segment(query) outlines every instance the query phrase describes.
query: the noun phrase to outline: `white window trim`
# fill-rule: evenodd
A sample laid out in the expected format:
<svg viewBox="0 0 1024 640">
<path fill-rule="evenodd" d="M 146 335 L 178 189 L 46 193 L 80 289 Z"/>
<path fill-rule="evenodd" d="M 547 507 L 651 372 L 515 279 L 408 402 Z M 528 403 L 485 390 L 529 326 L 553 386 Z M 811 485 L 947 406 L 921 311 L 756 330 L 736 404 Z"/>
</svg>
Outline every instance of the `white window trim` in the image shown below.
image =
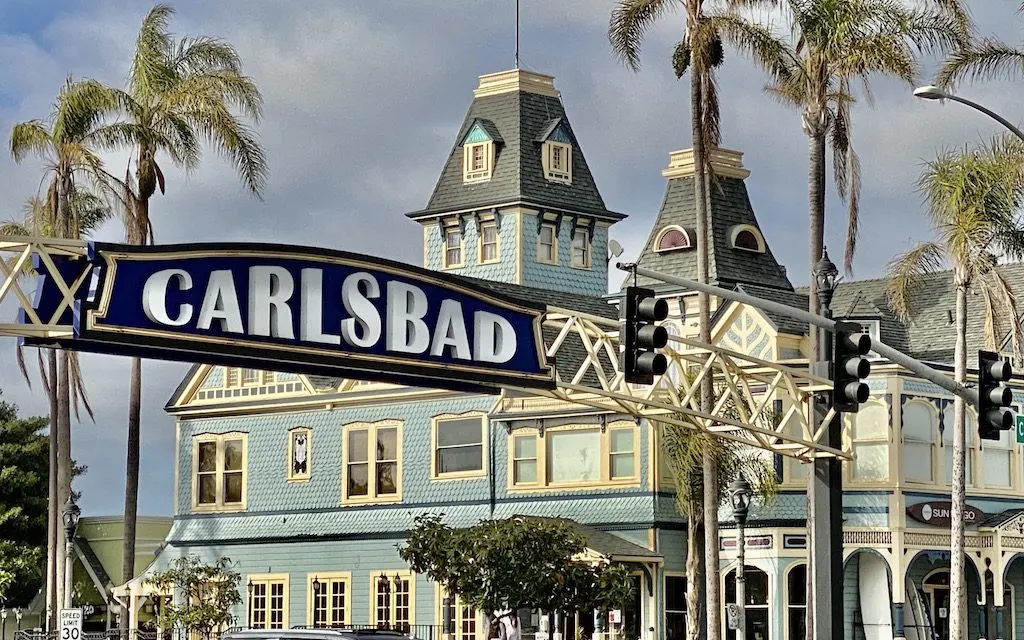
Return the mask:
<svg viewBox="0 0 1024 640">
<path fill-rule="evenodd" d="M 478 260 L 479 264 L 493 264 L 501 261 L 501 235 L 496 222 L 490 221 L 485 221 L 481 223 L 479 235 L 478 236 L 479 240 L 478 253 Z M 495 251 L 495 258 L 487 260 L 484 256 L 484 243 L 485 232 L 490 229 L 493 229 L 495 233 L 495 239 L 494 243 Z"/>
<path fill-rule="evenodd" d="M 493 172 L 494 158 L 494 141 L 485 141 L 465 144 L 463 147 L 463 183 L 485 182 L 490 180 Z M 475 172 L 472 168 L 473 150 L 478 147 L 483 149 L 484 168 Z"/>
<path fill-rule="evenodd" d="M 766 252 L 766 244 L 763 235 L 757 227 L 747 224 L 741 224 L 733 227 L 730 233 L 730 247 L 734 249 L 751 253 L 757 253 L 762 254 Z M 757 250 L 753 250 L 736 246 L 736 241 L 739 235 L 742 231 L 748 231 L 752 233 L 757 243 Z"/>
<path fill-rule="evenodd" d="M 983 487 L 982 476 L 979 472 L 979 462 L 980 458 L 979 439 L 977 432 L 977 416 L 969 406 L 966 410 L 966 426 L 965 475 L 968 468 L 972 471 L 969 476 L 965 478 L 965 488 L 976 489 Z M 944 418 L 945 430 L 939 435 L 941 446 L 939 456 L 941 464 L 936 472 L 936 484 L 942 486 L 952 486 L 946 479 L 946 460 L 945 449 L 953 450 L 952 435 L 949 441 L 945 441 L 945 433 L 952 434 L 954 414 L 953 403 L 948 404 L 950 418 L 947 425 Z M 1000 489 L 1008 491 L 1010 487 L 1001 487 Z M 1011 453 L 1011 465 L 1015 463 Z"/>
<path fill-rule="evenodd" d="M 558 256 L 558 230 L 554 223 L 542 222 L 540 230 L 537 235 L 537 242 L 536 259 L 538 263 L 545 264 L 556 265 L 559 263 Z M 541 241 L 541 235 L 545 229 L 550 229 L 552 237 L 552 252 L 553 260 L 549 260 L 542 256 L 541 250 L 544 245 Z"/>
<path fill-rule="evenodd" d="M 678 571 L 664 570 L 662 578 L 662 596 L 664 604 L 662 611 L 662 618 L 661 623 L 663 628 L 667 633 L 668 625 L 668 615 L 669 611 L 668 606 L 667 578 L 682 578 L 685 582 L 688 578 L 686 571 Z M 689 613 L 685 608 L 683 611 L 686 627 L 689 628 L 691 622 L 689 618 Z M 687 596 L 684 592 L 684 598 Z M 671 610 L 673 612 L 678 610 Z"/>
<path fill-rule="evenodd" d="M 902 474 L 901 480 L 906 483 L 930 485 L 937 484 L 937 473 L 941 465 L 938 442 L 939 437 L 938 424 L 938 411 L 932 402 L 919 398 L 911 398 L 902 406 L 900 416 L 900 467 Z M 930 439 L 929 443 L 930 447 L 932 478 L 927 480 L 908 478 L 905 472 L 906 467 L 904 463 L 906 452 L 906 436 L 904 435 L 905 417 L 906 408 L 912 404 L 920 405 L 928 410 L 930 417 Z M 919 445 L 927 444 L 923 441 L 911 439 L 911 443 Z"/>
<path fill-rule="evenodd" d="M 547 491 L 563 491 L 569 489 L 599 489 L 609 487 L 634 486 L 639 485 L 642 472 L 640 468 L 640 453 L 641 449 L 640 428 L 633 420 L 619 420 L 608 424 L 602 432 L 600 424 L 570 424 L 553 426 L 545 429 L 542 436 L 537 428 L 514 429 L 509 435 L 508 458 L 508 490 L 516 492 Z M 600 478 L 596 481 L 556 483 L 550 481 L 548 477 L 547 464 L 552 433 L 571 432 L 600 431 Z M 518 436 L 532 436 L 536 437 L 537 451 L 537 481 L 533 483 L 515 483 L 514 472 L 514 438 Z M 611 479 L 611 433 L 616 430 L 632 430 L 634 448 L 633 455 L 634 476 Z"/>
<path fill-rule="evenodd" d="M 442 260 L 443 268 L 448 269 L 452 269 L 464 267 L 466 263 L 466 255 L 465 246 L 466 242 L 465 235 L 457 226 L 444 226 L 444 236 L 442 242 Z M 448 244 L 449 234 L 457 233 L 460 241 L 459 248 L 459 253 L 460 261 L 457 263 L 449 262 L 448 255 L 449 246 Z"/>
<path fill-rule="evenodd" d="M 462 622 L 467 619 L 463 614 L 463 607 L 469 605 L 463 605 L 460 596 L 452 596 L 454 610 L 452 620 L 455 631 L 451 636 L 452 640 L 462 640 L 463 636 L 462 630 Z M 435 620 L 444 621 L 444 601 L 448 591 L 442 586 L 435 583 Z M 477 640 L 483 640 L 486 632 L 486 618 L 477 610 L 472 608 L 475 627 L 473 637 Z"/>
<path fill-rule="evenodd" d="M 253 574 L 248 576 L 246 586 L 250 581 L 254 584 L 266 584 L 266 608 L 267 622 L 266 626 L 261 628 L 270 629 L 270 588 L 272 584 L 283 584 L 282 613 L 282 629 L 287 629 L 291 627 L 289 606 L 290 594 L 290 576 L 286 573 L 278 574 Z M 253 628 L 253 595 L 247 593 L 246 611 L 248 627 Z"/>
<path fill-rule="evenodd" d="M 570 259 L 571 267 L 579 269 L 591 269 L 593 261 L 592 255 L 593 251 L 592 243 L 590 238 L 589 231 L 584 227 L 577 227 L 573 230 L 572 241 L 572 247 Z M 584 245 L 584 250 L 585 260 L 583 264 L 576 263 L 576 239 L 578 234 L 582 234 Z"/>
<path fill-rule="evenodd" d="M 325 628 L 333 626 L 351 626 L 353 596 L 352 589 L 352 579 L 351 572 L 322 572 L 320 573 L 308 573 L 306 578 L 307 592 L 307 626 L 314 629 L 314 617 L 315 595 L 313 589 L 314 580 L 318 580 L 322 584 L 321 588 L 327 588 L 327 604 Z M 340 621 L 332 620 L 331 585 L 339 582 L 345 584 L 345 602 L 344 619 Z"/>
<path fill-rule="evenodd" d="M 546 141 L 543 146 L 542 155 L 542 163 L 546 179 L 549 181 L 571 184 L 572 180 L 572 146 L 568 144 L 554 141 Z M 560 150 L 564 159 L 565 167 L 555 167 L 553 161 L 556 148 Z"/>
<path fill-rule="evenodd" d="M 788 640 L 790 636 L 789 619 L 790 608 L 802 608 L 806 615 L 807 607 L 807 591 L 806 580 L 804 585 L 805 597 L 805 604 L 801 605 L 793 605 L 790 601 L 789 582 L 790 574 L 797 568 L 802 566 L 807 568 L 807 562 L 800 561 L 791 564 L 784 572 L 781 587 L 784 602 L 783 609 L 783 639 Z"/>
<path fill-rule="evenodd" d="M 403 492 L 403 422 L 391 419 L 372 422 L 356 422 L 345 424 L 342 429 L 342 504 L 392 503 L 401 501 Z M 397 449 L 396 472 L 396 493 L 377 496 L 376 491 L 376 466 L 377 462 L 375 453 L 376 431 L 382 428 L 396 428 Z M 349 431 L 364 430 L 368 431 L 368 479 L 367 496 L 361 496 L 349 497 L 347 493 L 349 460 L 348 439 Z"/>
<path fill-rule="evenodd" d="M 659 231 L 653 244 L 653 250 L 657 253 L 666 253 L 676 251 L 690 250 L 694 248 L 693 238 L 690 235 L 684 228 L 678 225 L 668 225 Z M 688 244 L 684 247 L 660 248 L 661 240 L 671 231 L 680 231 L 687 239 Z"/>
<path fill-rule="evenodd" d="M 885 444 L 888 449 L 888 465 L 885 478 L 878 478 L 860 479 L 855 476 L 854 462 L 846 465 L 847 470 L 845 477 L 848 483 L 860 485 L 888 485 L 893 483 L 893 472 L 894 466 L 892 458 L 893 446 L 893 428 L 890 420 L 887 421 L 884 437 L 855 438 L 855 421 L 868 405 L 877 405 L 889 416 L 890 409 L 886 403 L 877 397 L 872 397 L 861 406 L 858 414 L 847 414 L 846 423 L 850 440 L 851 449 L 855 450 L 858 445 L 878 445 Z"/>
<path fill-rule="evenodd" d="M 386 575 L 391 584 L 389 592 L 389 618 L 387 622 L 390 626 L 395 624 L 396 598 L 393 579 L 395 575 L 410 582 L 409 593 L 409 627 L 416 625 L 416 595 L 417 587 L 416 575 L 407 569 L 393 570 L 378 570 L 370 572 L 370 584 L 369 617 L 370 625 L 375 626 L 381 622 L 377 617 L 377 610 L 378 580 L 382 574 Z"/>
<path fill-rule="evenodd" d="M 192 493 L 192 511 L 197 512 L 230 512 L 245 511 L 247 503 L 247 494 L 248 434 L 243 432 L 229 432 L 225 433 L 208 433 L 192 436 L 192 473 L 191 477 Z M 224 442 L 230 440 L 242 440 L 242 494 L 240 503 L 224 503 L 223 496 L 224 455 L 223 450 Z M 199 484 L 198 480 L 199 448 L 200 443 L 216 442 L 216 502 L 212 504 L 199 504 Z"/>
<path fill-rule="evenodd" d="M 289 482 L 295 483 L 306 482 L 310 481 L 312 468 L 312 430 L 307 427 L 294 427 L 288 431 L 287 460 L 286 476 Z M 295 473 L 293 464 L 294 456 L 294 446 L 295 436 L 302 433 L 306 436 L 306 472 L 299 474 Z"/>
<path fill-rule="evenodd" d="M 431 424 L 430 476 L 432 480 L 449 480 L 484 477 L 488 471 L 487 461 L 488 457 L 488 421 L 485 413 L 476 411 L 459 414 L 442 414 L 432 417 Z M 437 471 L 437 435 L 440 422 L 479 418 L 480 422 L 481 441 L 481 466 L 479 470 L 441 473 Z"/>
</svg>

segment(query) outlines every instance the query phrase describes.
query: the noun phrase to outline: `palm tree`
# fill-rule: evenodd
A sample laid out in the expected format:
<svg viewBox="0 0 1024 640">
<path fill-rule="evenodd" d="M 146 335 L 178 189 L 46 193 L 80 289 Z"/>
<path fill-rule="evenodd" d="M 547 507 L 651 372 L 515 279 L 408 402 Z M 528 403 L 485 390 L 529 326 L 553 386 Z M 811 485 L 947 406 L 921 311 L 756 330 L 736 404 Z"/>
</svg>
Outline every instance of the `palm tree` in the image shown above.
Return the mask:
<svg viewBox="0 0 1024 640">
<path fill-rule="evenodd" d="M 153 227 L 150 217 L 150 199 L 158 190 L 165 193 L 165 176 L 157 160 L 158 153 L 166 155 L 172 163 L 189 171 L 197 166 L 201 157 L 201 139 L 211 144 L 234 165 L 247 188 L 259 198 L 266 181 L 267 165 L 264 152 L 254 133 L 233 112 L 233 107 L 254 122 L 261 118 L 262 98 L 254 82 L 242 73 L 240 57 L 230 44 L 211 37 L 173 39 L 167 25 L 175 10 L 159 3 L 146 15 L 138 35 L 127 90 L 109 90 L 125 120 L 106 125 L 102 133 L 105 143 L 110 147 L 132 146 L 135 164 L 133 177 L 130 164 L 124 180 L 126 207 L 125 228 L 126 240 L 133 244 L 148 244 L 153 242 Z M 122 583 L 134 578 L 140 447 L 141 358 L 131 359 L 128 425 Z"/>
<path fill-rule="evenodd" d="M 697 622 L 700 618 L 700 580 L 701 568 L 699 548 L 699 529 L 705 518 L 704 463 L 709 451 L 719 478 L 718 494 L 714 502 L 717 517 L 718 506 L 726 497 L 726 489 L 730 481 L 741 474 L 752 480 L 752 487 L 765 502 L 778 492 L 778 479 L 771 463 L 765 460 L 762 453 L 734 442 L 715 437 L 695 429 L 672 424 L 660 424 L 667 464 L 670 468 L 676 489 L 675 499 L 678 512 L 686 518 L 688 530 L 686 571 L 687 581 L 687 640 L 697 640 L 701 630 Z M 731 399 L 723 409 L 724 414 L 735 419 L 741 419 L 734 403 Z M 771 414 L 762 417 L 763 422 L 777 422 L 778 416 Z M 675 416 L 686 421 L 688 416 Z"/>
<path fill-rule="evenodd" d="M 953 52 L 946 61 L 938 73 L 936 84 L 947 88 L 964 79 L 974 81 L 1001 78 L 1012 79 L 1021 77 L 1024 73 L 1024 50 L 1013 47 L 992 37 L 978 39 L 968 45 Z M 1024 2 L 1022 2 L 1017 12 L 1024 14 Z"/>
<path fill-rule="evenodd" d="M 104 195 L 112 194 L 113 182 L 93 148 L 104 112 L 113 106 L 104 87 L 93 81 L 74 81 L 69 77 L 60 91 L 47 121 L 33 120 L 15 124 L 10 135 L 10 149 L 13 159 L 19 163 L 32 153 L 44 161 L 45 174 L 49 179 L 42 202 L 48 209 L 46 217 L 52 237 L 60 238 L 80 238 L 83 232 L 82 210 L 72 205 L 79 181 L 91 183 Z M 92 412 L 88 402 L 78 361 L 70 352 L 51 355 L 48 380 L 51 397 L 51 426 L 56 434 L 57 458 L 50 485 L 55 485 L 55 505 L 64 504 L 71 493 L 72 470 L 70 426 L 72 405 L 78 418 L 78 402 L 82 402 L 91 418 Z M 56 527 L 58 540 L 54 553 L 55 577 L 63 575 L 64 557 L 56 551 L 62 548 L 62 527 Z M 63 585 L 61 580 L 55 580 L 54 603 L 63 602 Z"/>
<path fill-rule="evenodd" d="M 620 0 L 610 19 L 609 39 L 616 55 L 634 71 L 640 71 L 639 54 L 644 37 L 651 26 L 677 5 L 684 8 L 683 36 L 673 52 L 672 65 L 678 79 L 690 70 L 690 124 L 694 163 L 695 223 L 698 281 L 708 283 L 709 256 L 707 247 L 709 214 L 707 178 L 713 175 L 708 152 L 718 147 L 720 140 L 720 112 L 714 71 L 723 62 L 723 41 L 765 59 L 772 58 L 770 54 L 758 52 L 761 47 L 774 47 L 775 42 L 768 30 L 746 22 L 723 10 L 729 7 L 743 4 L 750 0 L 723 0 L 706 12 L 704 0 Z M 721 597 L 719 578 L 719 550 L 717 544 L 704 545 L 707 628 L 707 640 L 716 640 L 720 637 Z M 710 540 L 718 539 L 717 512 L 720 494 L 718 468 L 711 450 L 706 450 L 702 466 L 702 476 L 705 537 Z M 711 343 L 710 298 L 702 291 L 698 296 L 699 340 Z M 700 410 L 708 412 L 714 404 L 713 379 L 709 375 L 701 381 Z M 692 580 L 688 585 L 689 597 L 695 593 L 696 586 Z"/>
<path fill-rule="evenodd" d="M 956 338 L 954 352 L 954 378 L 962 384 L 966 381 L 967 300 L 969 290 L 981 291 L 985 304 L 985 330 L 987 347 L 997 351 L 997 341 L 1008 335 L 1014 356 L 1019 360 L 1024 353 L 1024 349 L 1015 294 L 998 269 L 998 258 L 1019 259 L 1024 256 L 1024 233 L 1018 217 L 1024 198 L 1024 149 L 1017 140 L 1007 137 L 999 137 L 974 149 L 945 151 L 927 164 L 918 182 L 918 188 L 925 200 L 936 240 L 922 243 L 894 259 L 889 266 L 888 300 L 891 307 L 902 321 L 912 319 L 914 312 L 914 291 L 923 275 L 936 272 L 946 264 L 950 264 L 956 299 Z M 964 569 L 965 545 L 963 518 L 965 496 L 965 403 L 958 395 L 954 400 L 952 483 L 951 588 L 950 638 L 966 638 Z"/>
</svg>

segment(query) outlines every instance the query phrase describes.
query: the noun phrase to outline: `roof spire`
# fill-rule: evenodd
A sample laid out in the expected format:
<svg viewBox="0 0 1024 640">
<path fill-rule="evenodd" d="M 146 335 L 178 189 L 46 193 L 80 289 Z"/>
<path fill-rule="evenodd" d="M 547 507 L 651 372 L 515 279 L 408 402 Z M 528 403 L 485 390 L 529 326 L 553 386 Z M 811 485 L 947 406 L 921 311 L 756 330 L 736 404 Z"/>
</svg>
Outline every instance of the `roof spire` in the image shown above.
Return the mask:
<svg viewBox="0 0 1024 640">
<path fill-rule="evenodd" d="M 519 44 L 520 38 L 520 0 L 515 0 L 515 9 L 516 7 L 515 15 L 516 19 L 515 26 L 515 68 L 519 70 L 520 66 Z"/>
</svg>

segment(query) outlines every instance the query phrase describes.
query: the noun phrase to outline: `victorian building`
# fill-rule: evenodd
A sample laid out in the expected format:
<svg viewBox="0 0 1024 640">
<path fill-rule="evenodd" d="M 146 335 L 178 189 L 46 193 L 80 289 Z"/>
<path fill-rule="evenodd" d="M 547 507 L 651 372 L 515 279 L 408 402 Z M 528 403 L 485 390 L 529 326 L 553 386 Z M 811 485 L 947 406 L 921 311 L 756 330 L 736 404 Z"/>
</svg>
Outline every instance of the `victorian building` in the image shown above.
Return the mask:
<svg viewBox="0 0 1024 640">
<path fill-rule="evenodd" d="M 175 515 L 165 545 L 146 575 L 114 590 L 134 625 L 152 596 L 143 578 L 183 555 L 232 558 L 242 575 L 244 605 L 237 613 L 240 626 L 400 625 L 425 638 L 440 632 L 444 595 L 437 586 L 409 571 L 395 549 L 419 512 L 442 512 L 451 525 L 467 526 L 485 518 L 531 515 L 564 519 L 583 534 L 594 557 L 627 564 L 635 571 L 635 598 L 618 630 L 633 639 L 675 640 L 684 636 L 686 522 L 676 512 L 672 479 L 662 453 L 657 425 L 539 398 L 521 397 L 496 402 L 495 397 L 363 381 L 195 365 L 166 405 L 176 421 Z M 624 216 L 606 208 L 551 76 L 516 70 L 483 76 L 426 208 L 406 215 L 423 230 L 423 265 L 459 281 L 606 318 L 618 318 L 618 296 L 606 294 L 609 230 Z M 844 466 L 845 626 L 848 639 L 944 637 L 949 606 L 950 395 L 876 357 L 870 382 L 872 396 L 844 431 L 857 460 Z M 1003 441 L 979 443 L 972 421 L 969 460 L 968 600 L 971 637 L 1024 638 L 1024 534 L 1024 458 L 1012 432 Z M 755 505 L 747 525 L 747 639 L 803 640 L 806 597 L 806 465 L 780 458 L 773 460 L 783 489 L 771 502 Z M 717 182 L 711 189 L 711 279 L 719 285 L 806 309 L 806 292 L 795 289 L 768 244 L 747 193 L 741 153 L 720 149 L 712 157 Z M 898 323 L 885 301 L 883 281 L 842 282 L 832 303 L 835 315 L 860 322 L 873 337 L 942 368 L 953 360 L 953 295 L 949 273 L 938 273 L 915 293 L 916 311 L 910 323 Z M 650 268 L 695 279 L 693 154 L 680 150 L 669 155 L 666 195 L 639 260 Z M 713 340 L 736 351 L 806 367 L 807 325 L 744 305 L 723 303 L 713 311 Z M 689 292 L 647 281 L 670 302 L 669 332 L 690 337 L 697 334 L 696 300 Z M 728 510 L 723 510 L 721 539 L 724 601 L 735 599 L 735 539 Z M 482 618 L 454 599 L 457 640 L 474 640 L 483 634 Z M 970 350 L 983 344 L 983 298 L 970 297 Z M 555 355 L 558 366 L 575 372 L 583 346 L 568 340 Z M 593 631 L 592 615 L 565 620 L 565 634 Z M 1024 267 L 1006 266 L 1002 274 L 1014 287 L 1024 286 Z M 540 618 L 523 611 L 527 634 L 536 631 Z"/>
</svg>

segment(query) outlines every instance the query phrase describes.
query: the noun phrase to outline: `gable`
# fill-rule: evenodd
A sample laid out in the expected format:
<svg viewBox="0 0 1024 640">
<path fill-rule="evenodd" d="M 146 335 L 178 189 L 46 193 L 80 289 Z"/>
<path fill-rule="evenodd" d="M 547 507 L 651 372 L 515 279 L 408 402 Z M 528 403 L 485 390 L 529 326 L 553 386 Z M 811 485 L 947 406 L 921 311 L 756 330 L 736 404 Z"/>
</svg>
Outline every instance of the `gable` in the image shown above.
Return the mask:
<svg viewBox="0 0 1024 640">
<path fill-rule="evenodd" d="M 725 348 L 765 360 L 774 360 L 777 332 L 767 317 L 762 314 L 758 309 L 744 305 L 734 304 L 720 321 L 713 331 L 713 343 Z"/>
<path fill-rule="evenodd" d="M 176 407 L 225 403 L 233 403 L 259 398 L 274 398 L 301 397 L 315 394 L 316 390 L 304 377 L 295 374 L 249 369 L 208 365 L 196 365 L 167 405 Z"/>
<path fill-rule="evenodd" d="M 574 139 L 571 132 L 563 118 L 555 118 L 547 123 L 541 131 L 536 140 L 539 142 L 557 142 L 570 145 L 574 145 Z"/>
<path fill-rule="evenodd" d="M 483 119 L 476 119 L 459 144 L 463 145 L 485 142 L 502 142 L 501 136 L 493 122 Z"/>
</svg>

